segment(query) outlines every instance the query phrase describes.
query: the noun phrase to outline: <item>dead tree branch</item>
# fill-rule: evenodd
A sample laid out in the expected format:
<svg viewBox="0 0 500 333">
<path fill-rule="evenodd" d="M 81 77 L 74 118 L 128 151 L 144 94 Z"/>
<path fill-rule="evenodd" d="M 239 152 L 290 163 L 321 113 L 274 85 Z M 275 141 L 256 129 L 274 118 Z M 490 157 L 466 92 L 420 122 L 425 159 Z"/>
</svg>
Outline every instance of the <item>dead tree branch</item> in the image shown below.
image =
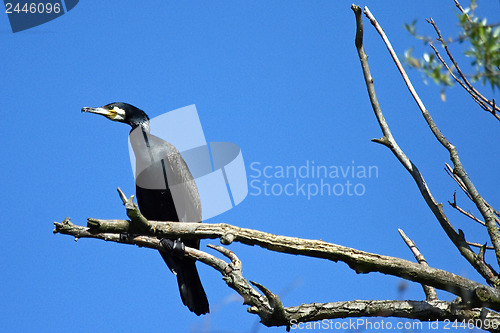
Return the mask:
<svg viewBox="0 0 500 333">
<path fill-rule="evenodd" d="M 408 264 L 426 269 L 425 280 L 434 278 L 439 285 L 455 279 L 450 288 L 469 291 L 461 293 L 468 301 L 450 302 L 434 300 L 423 301 L 359 300 L 340 302 L 304 304 L 292 307 L 284 307 L 279 297 L 260 284 L 245 279 L 242 274 L 242 263 L 233 252 L 220 246 L 208 245 L 230 259 L 228 263 L 205 252 L 187 247 L 185 249 L 185 255 L 209 265 L 221 273 L 226 284 L 243 297 L 243 303 L 250 306 L 248 311 L 258 315 L 265 326 L 284 326 L 288 329 L 299 323 L 328 319 L 352 317 L 395 317 L 423 320 L 472 320 L 477 327 L 500 328 L 500 314 L 481 307 L 486 304 L 491 305 L 491 309 L 500 308 L 500 297 L 495 289 L 474 282 L 448 272 L 405 261 L 401 259 L 373 254 L 320 241 L 314 241 L 269 234 L 254 230 L 240 228 L 225 224 L 209 224 L 148 221 L 152 230 L 164 223 L 164 228 L 158 228 L 155 235 L 124 235 L 122 231 L 130 229 L 130 224 L 136 223 L 128 220 L 107 220 L 89 219 L 91 227 L 76 226 L 67 218 L 60 223 L 56 222 L 54 233 L 71 235 L 77 238 L 95 238 L 124 244 L 128 244 L 160 250 L 161 244 L 158 237 L 175 237 L 195 234 L 196 238 L 215 238 L 224 239 L 225 232 L 230 230 L 234 237 L 234 242 L 246 239 L 245 244 L 264 245 L 251 240 L 267 236 L 266 248 L 281 252 L 327 258 L 335 257 L 339 247 L 343 249 L 342 256 L 350 256 L 352 261 L 359 261 L 361 266 L 366 261 L 378 266 L 374 260 L 380 260 L 381 266 L 388 265 L 387 261 L 391 260 L 396 270 L 401 269 L 400 263 Z M 406 273 L 408 280 L 413 274 L 419 281 L 422 272 Z M 207 230 L 193 230 L 197 225 L 208 226 Z M 492 300 L 499 305 L 490 304 Z M 320 251 L 325 253 L 319 256 Z"/>
<path fill-rule="evenodd" d="M 290 315 L 292 328 L 299 322 L 297 317 L 307 321 L 315 321 L 327 319 L 362 317 L 391 317 L 413 319 L 417 319 L 423 322 L 436 321 L 442 321 L 446 320 L 463 322 L 470 325 L 471 328 L 475 326 L 493 332 L 499 329 L 498 320 L 500 317 L 498 313 L 485 309 L 468 309 L 457 304 L 459 303 L 434 300 L 436 301 L 403 301 L 381 300 L 374 301 L 360 300 L 353 300 L 344 302 L 304 304 L 298 307 L 290 307 L 285 309 L 285 313 Z M 425 324 L 419 328 L 428 328 Z M 365 327 L 355 327 L 361 330 Z"/>
<path fill-rule="evenodd" d="M 414 255 L 414 256 L 418 263 L 427 267 L 429 266 L 423 255 L 421 253 L 414 242 L 408 237 L 406 235 L 402 229 L 398 229 L 398 231 L 400 235 L 403 239 Z M 426 298 L 427 301 L 433 301 L 438 299 L 436 292 L 434 288 L 427 285 L 422 285 Z"/>
<path fill-rule="evenodd" d="M 257 245 L 273 251 L 345 262 L 352 269 L 359 273 L 378 272 L 399 277 L 450 292 L 475 305 L 487 306 L 500 311 L 500 292 L 492 288 L 443 270 L 425 266 L 398 258 L 371 253 L 317 240 L 311 240 L 271 234 L 256 230 L 242 228 L 222 223 L 218 224 L 165 222 L 149 221 L 144 218 L 135 204 L 132 206 L 126 205 L 128 215 L 133 216 L 134 220 L 127 221 L 121 220 L 108 220 L 90 219 L 87 227 L 74 225 L 68 218 L 61 223 L 56 222 L 54 233 L 73 235 L 75 239 L 84 238 L 95 238 L 122 243 L 155 248 L 159 247 L 157 239 L 166 238 L 177 238 L 220 239 L 221 243 L 228 245 L 234 241 L 249 245 Z M 128 231 L 140 229 L 134 226 L 138 220 L 144 225 L 141 229 L 141 234 L 136 235 Z"/>
<path fill-rule="evenodd" d="M 230 238 L 234 241 L 249 245 L 257 245 L 272 251 L 345 262 L 352 269 L 359 273 L 378 272 L 403 278 L 416 282 L 430 285 L 439 289 L 448 291 L 474 303 L 495 302 L 500 300 L 500 292 L 494 289 L 443 270 L 424 266 L 399 258 L 371 253 L 317 240 L 311 240 L 265 233 L 261 231 L 237 227 L 227 224 L 222 224 L 163 222 L 149 221 L 155 231 L 154 234 L 147 234 L 159 238 L 188 238 L 211 239 L 219 238 L 223 244 L 229 244 L 226 239 Z M 127 229 L 122 227 L 129 221 L 117 220 L 102 220 L 92 219 L 92 224 L 105 226 L 106 233 L 101 233 L 95 227 L 89 228 L 73 225 L 68 219 L 60 223 L 55 222 L 56 228 L 53 232 L 71 235 L 77 238 L 94 238 L 144 246 L 143 235 L 124 240 L 120 240 L 120 236 Z M 488 294 L 487 300 L 479 296 L 477 292 Z M 115 230 L 110 229 L 114 222 L 117 222 Z"/>
<path fill-rule="evenodd" d="M 414 179 L 425 201 L 450 239 L 464 257 L 485 279 L 490 285 L 499 286 L 500 282 L 498 275 L 491 266 L 485 263 L 470 247 L 466 241 L 463 232 L 456 231 L 443 211 L 442 204 L 436 202 L 422 175 L 416 167 L 398 145 L 392 134 L 381 110 L 376 94 L 365 51 L 363 45 L 363 31 L 361 10 L 358 6 L 359 10 L 354 9 L 357 23 L 357 32 L 355 41 L 364 75 L 370 100 L 383 135 L 382 139 L 374 139 L 373 141 L 384 145 L 389 148 Z M 453 173 L 457 175 L 465 185 L 471 196 L 485 218 L 490 236 L 497 255 L 498 262 L 500 262 L 500 238 L 493 214 L 479 195 L 460 162 L 456 148 L 445 138 L 436 125 L 415 90 L 404 70 L 385 33 L 366 6 L 364 12 L 383 40 L 414 99 L 419 107 L 430 129 L 440 143 L 449 151 L 451 159 L 455 167 Z M 493 221 L 494 227 L 490 226 Z"/>
</svg>

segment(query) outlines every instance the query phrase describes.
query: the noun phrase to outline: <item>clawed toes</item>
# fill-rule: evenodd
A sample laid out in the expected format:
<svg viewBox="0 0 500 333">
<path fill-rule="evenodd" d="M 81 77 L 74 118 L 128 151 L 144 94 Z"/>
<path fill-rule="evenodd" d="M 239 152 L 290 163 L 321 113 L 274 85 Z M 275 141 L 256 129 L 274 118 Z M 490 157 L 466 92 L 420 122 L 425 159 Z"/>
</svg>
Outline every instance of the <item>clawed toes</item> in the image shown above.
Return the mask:
<svg viewBox="0 0 500 333">
<path fill-rule="evenodd" d="M 176 240 L 162 238 L 160 241 L 165 250 L 180 257 L 184 256 L 185 249 L 185 245 L 184 244 L 180 238 Z"/>
</svg>

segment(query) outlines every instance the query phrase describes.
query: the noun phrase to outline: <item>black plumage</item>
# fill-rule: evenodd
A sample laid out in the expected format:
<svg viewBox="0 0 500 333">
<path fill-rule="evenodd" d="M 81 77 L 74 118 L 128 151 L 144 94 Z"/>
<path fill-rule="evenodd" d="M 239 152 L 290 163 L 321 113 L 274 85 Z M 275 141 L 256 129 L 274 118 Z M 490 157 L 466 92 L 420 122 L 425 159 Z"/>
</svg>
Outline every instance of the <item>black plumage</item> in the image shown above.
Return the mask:
<svg viewBox="0 0 500 333">
<path fill-rule="evenodd" d="M 130 140 L 136 159 L 136 196 L 141 213 L 149 220 L 164 221 L 201 222 L 201 204 L 197 188 L 191 173 L 180 153 L 173 145 L 160 138 L 150 134 L 149 118 L 143 111 L 129 104 L 123 103 L 111 103 L 99 108 L 83 108 L 82 111 L 105 115 L 108 119 L 129 124 L 132 128 L 130 135 Z M 159 250 L 160 254 L 172 272 L 176 274 L 182 301 L 191 311 L 198 315 L 209 313 L 208 301 L 197 271 L 194 260 L 181 255 L 177 255 L 174 250 Z M 168 248 L 182 248 L 182 244 L 174 240 L 162 240 L 162 244 Z M 186 246 L 199 249 L 199 240 L 179 240 Z"/>
</svg>

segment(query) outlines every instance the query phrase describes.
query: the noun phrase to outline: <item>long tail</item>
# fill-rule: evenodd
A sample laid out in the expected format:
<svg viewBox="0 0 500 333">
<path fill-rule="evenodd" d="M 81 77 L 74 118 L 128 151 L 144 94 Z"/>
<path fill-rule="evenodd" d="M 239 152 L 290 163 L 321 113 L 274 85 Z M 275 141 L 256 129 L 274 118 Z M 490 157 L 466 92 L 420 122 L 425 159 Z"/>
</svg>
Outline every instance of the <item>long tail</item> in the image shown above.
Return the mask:
<svg viewBox="0 0 500 333">
<path fill-rule="evenodd" d="M 169 267 L 176 275 L 180 293 L 183 304 L 189 308 L 189 310 L 198 315 L 209 313 L 209 307 L 208 300 L 200 279 L 195 263 L 195 261 L 189 258 L 179 258 L 172 256 L 166 252 L 160 251 L 160 253 Z"/>
</svg>

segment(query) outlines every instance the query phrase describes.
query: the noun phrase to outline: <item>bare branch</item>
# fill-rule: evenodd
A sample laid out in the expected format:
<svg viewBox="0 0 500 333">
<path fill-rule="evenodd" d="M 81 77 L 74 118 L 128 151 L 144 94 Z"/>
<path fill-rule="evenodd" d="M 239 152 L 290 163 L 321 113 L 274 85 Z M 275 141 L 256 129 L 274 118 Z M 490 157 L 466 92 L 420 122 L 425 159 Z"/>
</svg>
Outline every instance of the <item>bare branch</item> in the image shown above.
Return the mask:
<svg viewBox="0 0 500 333">
<path fill-rule="evenodd" d="M 455 191 L 453 198 L 454 196 L 454 201 L 452 202 L 448 201 L 448 202 L 450 205 L 451 206 L 459 211 L 459 212 L 473 220 L 484 226 L 486 226 L 486 224 L 482 221 L 476 218 L 472 213 L 468 212 L 467 212 L 457 205 L 456 198 L 456 193 Z"/>
<path fill-rule="evenodd" d="M 485 279 L 490 285 L 496 285 L 500 282 L 496 272 L 488 265 L 478 258 L 477 254 L 470 248 L 462 234 L 458 233 L 453 227 L 449 221 L 442 208 L 442 204 L 438 204 L 433 197 L 423 177 L 417 168 L 400 148 L 393 137 L 383 115 L 375 93 L 375 90 L 366 55 L 362 42 L 363 27 L 362 26 L 361 11 L 355 11 L 357 26 L 357 32 L 355 41 L 370 99 L 373 109 L 380 127 L 384 135 L 383 139 L 386 146 L 390 148 L 393 153 L 411 175 L 416 183 L 424 199 L 429 207 L 436 217 L 444 231 L 460 252 L 469 262 Z M 445 144 L 449 149 L 454 149 L 444 137 L 434 123 L 431 118 L 408 78 L 391 45 L 382 29 L 366 6 L 364 11 L 381 36 L 403 77 L 405 82 L 417 103 L 421 108 L 423 114 L 431 129 L 441 143 Z M 451 155 L 453 160 L 458 159 L 455 151 Z M 464 174 L 460 173 L 459 176 Z"/>
<path fill-rule="evenodd" d="M 494 106 L 492 110 L 489 109 L 487 104 L 478 97 L 473 90 L 470 89 L 468 85 L 467 85 L 454 74 L 453 71 L 448 65 L 442 57 L 432 42 L 429 42 L 429 46 L 432 48 L 435 53 L 437 57 L 447 70 L 449 74 L 453 77 L 454 80 L 458 83 L 469 93 L 472 98 L 480 107 L 486 111 L 491 112 L 492 112 L 495 117 L 499 120 L 500 120 L 500 116 L 496 115 Z"/>
<path fill-rule="evenodd" d="M 125 195 L 120 188 L 116 188 L 125 207 L 127 212 L 127 216 L 130 218 L 133 223 L 132 227 L 136 227 L 130 229 L 134 229 L 148 231 L 153 230 L 153 226 L 149 222 L 140 212 L 137 206 L 133 201 L 134 197 L 133 195 L 127 199 Z"/>
<path fill-rule="evenodd" d="M 301 321 L 314 321 L 337 318 L 358 317 L 393 317 L 413 319 L 418 319 L 426 323 L 437 320 L 440 321 L 446 320 L 464 322 L 492 332 L 497 332 L 500 327 L 500 316 L 498 313 L 485 309 L 463 307 L 454 302 L 438 301 L 400 301 L 382 300 L 378 301 L 368 300 L 355 300 L 343 302 L 303 304 L 297 307 L 291 307 L 285 308 L 285 312 L 293 325 L 292 328 L 301 328 L 295 325 Z M 426 328 L 430 328 L 426 325 L 413 327 Z M 361 330 L 367 327 L 355 327 Z"/>
<path fill-rule="evenodd" d="M 185 256 L 198 260 L 212 267 L 222 273 L 225 283 L 243 297 L 245 304 L 250 306 L 249 312 L 258 314 L 263 324 L 267 326 L 284 326 L 288 329 L 301 322 L 350 317 L 372 317 L 379 316 L 418 319 L 423 321 L 436 320 L 473 320 L 474 325 L 484 328 L 493 325 L 500 328 L 500 315 L 490 310 L 474 307 L 478 300 L 493 300 L 491 292 L 496 293 L 494 289 L 469 281 L 472 286 L 477 286 L 474 293 L 478 298 L 471 303 L 453 303 L 435 300 L 422 302 L 414 301 L 367 301 L 357 300 L 345 302 L 303 304 L 295 307 L 284 307 L 278 297 L 263 286 L 255 282 L 249 282 L 242 276 L 242 263 L 233 252 L 220 246 L 208 245 L 208 247 L 215 249 L 230 259 L 232 263 L 228 263 L 205 252 L 187 247 L 185 249 Z M 56 228 L 55 233 L 69 234 L 79 238 L 90 237 L 125 244 L 129 244 L 156 249 L 162 249 L 160 241 L 155 237 L 142 235 L 125 237 L 121 234 L 111 233 L 101 234 L 88 228 L 74 225 L 67 217 L 62 223 L 55 223 Z M 442 271 L 427 267 L 429 273 L 439 280 Z M 194 223 L 164 222 L 166 225 L 177 224 L 191 228 Z M 102 224 L 108 227 L 115 221 L 120 225 L 127 221 L 112 220 Z M 239 232 L 235 232 L 235 241 L 239 239 Z M 263 294 L 259 293 L 252 285 L 256 286 Z M 354 253 L 360 251 L 350 249 Z M 422 265 L 410 263 L 418 267 Z M 453 277 L 452 273 L 444 273 Z M 359 255 L 354 258 L 359 261 Z M 391 260 L 401 260 L 396 257 Z M 467 280 L 456 276 L 460 280 Z M 397 262 L 393 264 L 398 267 Z"/>
<path fill-rule="evenodd" d="M 224 239 L 229 233 L 234 241 L 249 245 L 257 245 L 273 251 L 345 262 L 352 269 L 359 273 L 377 272 L 395 276 L 448 291 L 474 304 L 479 304 L 500 310 L 500 291 L 446 271 L 417 264 L 403 259 L 366 252 L 318 240 L 311 240 L 271 234 L 255 230 L 242 228 L 226 224 L 163 222 L 148 221 L 153 226 L 154 234 L 141 235 L 139 236 L 131 235 L 125 238 L 122 236 L 123 230 L 118 227 L 114 233 L 99 233 L 99 230 L 76 226 L 67 219 L 60 223 L 55 222 L 56 228 L 53 232 L 72 235 L 76 238 L 96 238 L 129 244 L 150 247 L 152 236 L 156 238 L 175 238 Z M 109 232 L 112 222 L 106 220 L 104 224 Z M 122 226 L 125 221 L 118 221 L 117 226 Z M 155 240 L 153 246 L 157 246 Z"/>
<path fill-rule="evenodd" d="M 403 239 L 414 255 L 414 256 L 418 263 L 427 267 L 429 266 L 424 257 L 419 250 L 414 242 L 409 238 L 406 235 L 402 229 L 398 229 L 398 231 L 400 235 Z M 422 285 L 426 298 L 427 301 L 433 301 L 438 299 L 435 289 L 427 285 Z"/>
<path fill-rule="evenodd" d="M 453 173 L 453 169 L 446 163 L 445 162 L 446 168 L 445 170 L 449 176 L 453 178 L 453 179 L 459 186 L 469 198 L 472 202 L 473 200 L 466 187 L 462 180 L 457 176 Z M 494 214 L 494 218 L 498 225 L 500 225 L 500 213 L 485 201 L 485 203 L 493 213 Z M 474 219 L 481 224 L 486 225 L 484 222 L 474 217 L 473 219 Z M 455 199 L 454 200 L 454 201 L 456 205 L 456 199 Z M 454 198 L 456 197 L 454 193 Z"/>
<path fill-rule="evenodd" d="M 273 317 L 274 310 L 266 297 L 258 293 L 251 285 L 241 274 L 242 266 L 241 262 L 233 252 L 219 246 L 212 245 L 208 245 L 208 247 L 215 249 L 230 259 L 231 263 L 227 264 L 226 262 L 207 253 L 193 248 L 185 247 L 184 255 L 207 264 L 220 272 L 223 276 L 224 282 L 244 298 L 244 304 L 250 305 L 254 312 L 260 315 L 263 323 Z M 73 235 L 76 240 L 80 238 L 95 238 L 125 244 L 136 245 L 140 247 L 145 247 L 158 250 L 163 248 L 158 238 L 150 236 L 138 235 L 129 235 L 125 236 L 119 233 L 101 233 L 95 229 L 90 229 L 85 227 L 74 225 L 68 217 L 61 223 L 55 223 L 56 228 L 53 233 L 59 233 Z M 108 230 L 115 222 L 120 231 L 124 224 L 131 221 L 113 220 L 106 221 L 93 219 L 93 221 L 97 221 Z"/>
<path fill-rule="evenodd" d="M 483 217 L 486 224 L 486 227 L 494 248 L 498 264 L 500 265 L 500 236 L 499 231 L 494 214 L 487 203 L 479 194 L 460 161 L 456 148 L 444 137 L 435 124 L 430 115 L 422 103 L 418 103 L 423 115 L 432 131 L 440 143 L 449 151 L 451 159 L 454 165 L 454 169 L 453 174 L 457 175 L 462 181 L 476 206 Z M 490 105 L 495 106 L 494 104 L 483 96 L 468 82 L 463 74 L 458 67 L 441 35 L 441 34 L 432 18 L 429 21 L 433 26 L 438 35 L 438 39 L 442 44 L 451 60 L 457 69 L 457 71 L 470 89 L 482 100 Z M 413 89 L 412 94 L 417 93 Z M 496 119 L 500 120 L 500 116 Z M 405 81 L 408 80 L 406 76 Z M 497 116 L 494 111 L 493 114 Z M 402 73 L 404 75 L 404 69 Z"/>
<path fill-rule="evenodd" d="M 495 249 L 494 248 L 490 246 L 486 246 L 486 244 L 481 244 L 474 242 L 467 241 L 467 243 L 471 246 L 486 250 L 486 249 L 491 250 Z M 482 260 L 484 261 L 484 256 L 482 256 Z M 478 257 L 481 257 L 480 253 L 479 255 L 478 253 Z"/>
<path fill-rule="evenodd" d="M 446 167 L 446 169 L 445 169 L 449 176 L 452 177 L 459 186 L 469 198 L 471 201 L 472 199 L 472 198 L 463 182 L 458 176 L 454 174 L 453 170 L 449 165 L 448 163 L 445 163 Z"/>
</svg>

